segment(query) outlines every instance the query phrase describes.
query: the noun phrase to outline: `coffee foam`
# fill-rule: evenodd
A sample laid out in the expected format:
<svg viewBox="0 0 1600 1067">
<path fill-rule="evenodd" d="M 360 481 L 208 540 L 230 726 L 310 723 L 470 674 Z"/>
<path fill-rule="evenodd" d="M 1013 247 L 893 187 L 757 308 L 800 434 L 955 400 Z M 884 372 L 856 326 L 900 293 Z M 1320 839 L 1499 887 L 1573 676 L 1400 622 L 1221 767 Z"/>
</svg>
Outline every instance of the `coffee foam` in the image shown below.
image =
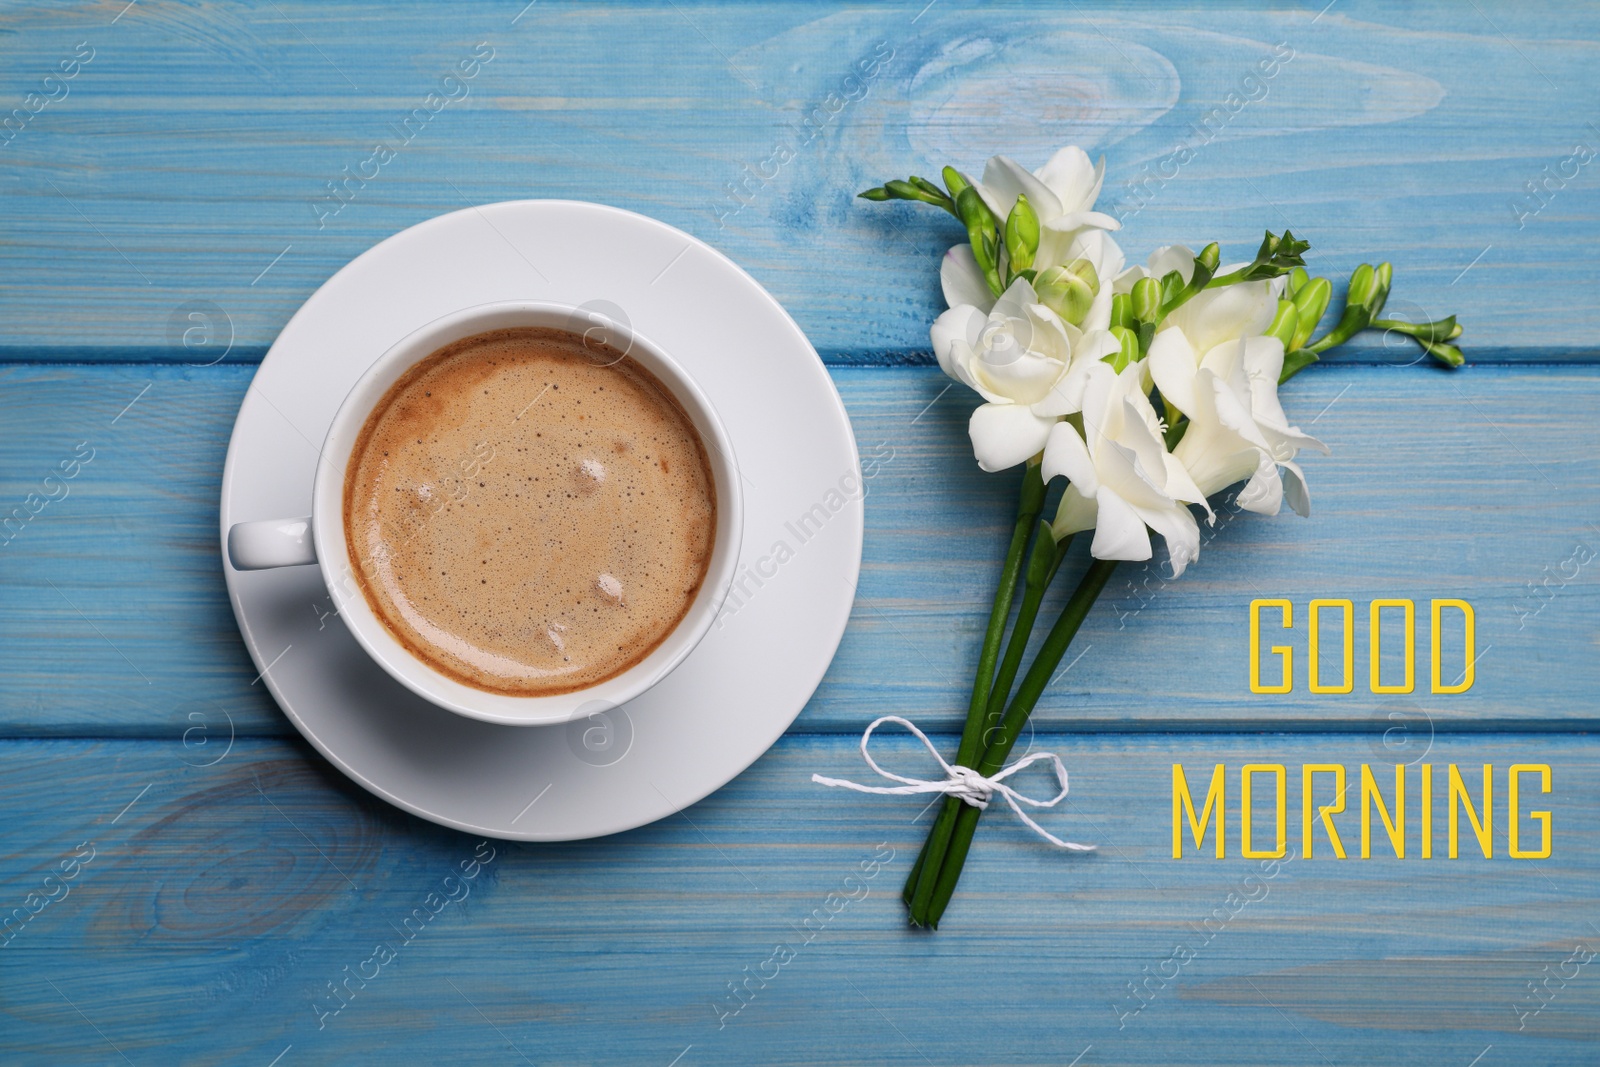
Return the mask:
<svg viewBox="0 0 1600 1067">
<path fill-rule="evenodd" d="M 586 688 L 622 672 L 647 656 L 680 623 L 704 581 L 714 542 L 717 498 L 704 446 L 683 409 L 660 382 L 630 357 L 563 330 L 519 327 L 472 336 L 431 354 L 393 386 L 369 416 L 353 452 L 345 483 L 345 528 L 352 564 L 370 605 L 392 634 L 414 654 L 441 672 L 475 688 L 516 695 L 551 695 Z"/>
</svg>

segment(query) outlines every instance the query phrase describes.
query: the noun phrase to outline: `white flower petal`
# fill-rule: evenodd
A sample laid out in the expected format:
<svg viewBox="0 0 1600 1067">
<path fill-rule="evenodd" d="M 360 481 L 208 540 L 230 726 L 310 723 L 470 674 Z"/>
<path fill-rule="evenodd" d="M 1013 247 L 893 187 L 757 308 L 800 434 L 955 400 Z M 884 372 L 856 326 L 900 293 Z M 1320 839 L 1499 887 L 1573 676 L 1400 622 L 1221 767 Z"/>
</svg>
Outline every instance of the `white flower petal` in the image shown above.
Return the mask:
<svg viewBox="0 0 1600 1067">
<path fill-rule="evenodd" d="M 1068 146 L 1059 150 L 1041 167 L 1035 172 L 1035 176 L 1056 195 L 1063 212 L 1079 212 L 1091 208 L 1098 196 L 1103 178 L 1103 158 L 1099 168 L 1092 164 L 1084 151 L 1076 146 Z"/>
<path fill-rule="evenodd" d="M 1024 315 L 1032 327 L 1030 346 L 1032 350 L 1057 360 L 1064 365 L 1071 361 L 1075 340 L 1082 336 L 1079 329 L 1064 321 L 1054 310 L 1043 304 L 1031 304 L 1024 307 Z"/>
<path fill-rule="evenodd" d="M 1121 272 L 1125 261 L 1124 253 L 1115 240 L 1103 230 L 1089 229 L 1076 236 L 1068 249 L 1068 259 L 1082 257 L 1088 259 L 1094 266 L 1102 282 L 1102 289 L 1108 288 L 1104 283 Z"/>
<path fill-rule="evenodd" d="M 1285 354 L 1282 341 L 1273 335 L 1243 338 L 1242 364 L 1251 382 L 1252 395 L 1263 402 L 1252 406 L 1258 412 L 1268 406 L 1276 407 L 1278 403 L 1277 392 Z"/>
<path fill-rule="evenodd" d="M 1009 468 L 1025 461 L 1043 450 L 1055 420 L 1039 418 L 1023 405 L 989 403 L 976 408 L 969 422 L 969 434 L 980 468 L 992 472 Z"/>
<path fill-rule="evenodd" d="M 1027 306 L 1039 304 L 1037 294 L 1026 278 L 1018 277 L 996 301 L 990 313 L 992 317 L 1005 318 L 1021 318 L 1025 316 Z"/>
<path fill-rule="evenodd" d="M 1104 330 L 1099 330 L 1080 335 L 1071 345 L 1071 362 L 1067 371 L 1055 384 L 1047 395 L 1032 405 L 1035 414 L 1045 416 L 1060 416 L 1077 413 L 1083 408 L 1086 387 L 1089 379 L 1088 368 L 1121 348 L 1114 336 Z"/>
<path fill-rule="evenodd" d="M 1197 388 L 1195 393 L 1197 404 L 1185 434 L 1172 453 L 1188 472 L 1195 486 L 1208 497 L 1249 476 L 1259 465 L 1261 450 L 1242 438 L 1219 420 L 1216 410 L 1215 391 L 1209 388 Z"/>
<path fill-rule="evenodd" d="M 1069 484 L 1063 492 L 1056 516 L 1051 525 L 1052 536 L 1058 542 L 1068 535 L 1082 531 L 1095 528 L 1098 518 L 1098 505 L 1094 496 L 1081 494 L 1076 486 Z"/>
<path fill-rule="evenodd" d="M 990 159 L 984 170 L 979 192 L 1001 220 L 1005 220 L 1014 206 L 1019 194 L 1026 194 L 1037 217 L 1041 220 L 1053 219 L 1063 213 L 1061 202 L 1049 188 L 1032 174 L 1009 158 L 1001 155 L 996 155 Z"/>
<path fill-rule="evenodd" d="M 1074 361 L 1097 362 L 1119 351 L 1121 346 L 1116 337 L 1106 329 L 1084 330 L 1079 341 L 1074 348 Z"/>
<path fill-rule="evenodd" d="M 1137 455 L 1131 448 L 1115 441 L 1106 441 L 1094 453 L 1097 473 L 1100 477 L 1102 488 L 1109 488 L 1133 508 L 1154 511 L 1173 506 L 1175 502 L 1156 483 L 1155 478 L 1165 479 L 1164 463 L 1160 463 L 1157 472 L 1146 471 L 1139 462 Z"/>
<path fill-rule="evenodd" d="M 1195 256 L 1191 249 L 1181 244 L 1160 247 L 1153 252 L 1148 261 L 1149 276 L 1159 279 L 1174 270 L 1178 270 L 1186 283 L 1192 279 Z"/>
<path fill-rule="evenodd" d="M 1284 497 L 1283 488 L 1277 466 L 1270 456 L 1262 456 L 1257 468 L 1235 499 L 1235 504 L 1244 510 L 1269 516 L 1278 514 Z"/>
<path fill-rule="evenodd" d="M 1181 329 L 1167 328 L 1157 333 L 1151 342 L 1148 355 L 1149 370 L 1155 385 L 1160 391 L 1163 398 L 1185 414 L 1194 417 L 1198 408 L 1195 393 L 1198 358 L 1187 336 Z"/>
<path fill-rule="evenodd" d="M 1205 390 L 1209 385 L 1213 400 L 1216 417 L 1222 425 L 1265 454 L 1271 454 L 1271 447 L 1248 408 L 1248 397 L 1242 395 L 1206 368 L 1202 367 L 1197 376 L 1197 390 Z"/>
<path fill-rule="evenodd" d="M 1304 433 L 1296 427 L 1274 425 L 1258 418 L 1257 423 L 1263 437 L 1269 442 L 1271 454 L 1280 461 L 1292 460 L 1301 449 L 1311 449 L 1328 455 L 1331 451 L 1325 443 Z"/>
<path fill-rule="evenodd" d="M 952 308 L 962 305 L 972 305 L 985 312 L 993 306 L 995 298 L 975 260 L 970 244 L 953 246 L 942 259 L 940 269 L 940 278 L 943 294 L 948 306 Z"/>
<path fill-rule="evenodd" d="M 970 305 L 957 305 L 938 316 L 930 328 L 931 345 L 941 368 L 947 375 L 960 379 L 954 368 L 958 362 L 963 363 L 970 359 L 973 346 L 978 343 L 987 318 L 981 310 Z"/>
<path fill-rule="evenodd" d="M 1077 413 L 1082 410 L 1084 391 L 1088 380 L 1081 364 L 1069 369 L 1055 384 L 1044 398 L 1030 405 L 1035 414 L 1048 417 L 1058 417 Z"/>
<path fill-rule="evenodd" d="M 1117 230 L 1121 229 L 1121 222 L 1111 215 L 1101 212 L 1085 210 L 1066 212 L 1047 221 L 1041 220 L 1041 228 L 1058 232 Z"/>
<path fill-rule="evenodd" d="M 1142 477 L 1153 487 L 1164 493 L 1166 476 L 1165 461 L 1166 449 L 1158 428 L 1154 424 L 1154 415 L 1146 399 L 1142 409 L 1135 401 L 1135 397 L 1143 398 L 1136 386 L 1124 402 L 1124 417 L 1119 442 L 1121 446 L 1130 450 L 1137 458 L 1138 469 Z M 1130 367 L 1123 372 L 1138 374 L 1137 368 Z"/>
<path fill-rule="evenodd" d="M 976 352 L 962 338 L 956 338 L 951 342 L 949 364 L 945 369 L 948 374 L 957 381 L 980 394 L 987 403 L 1011 403 L 1010 399 L 987 388 L 974 372 L 973 367 L 977 360 Z"/>
<path fill-rule="evenodd" d="M 1205 353 L 1217 345 L 1238 338 L 1263 335 L 1276 313 L 1277 299 L 1265 282 L 1243 282 L 1203 291 L 1175 310 L 1166 320 L 1167 325 L 1182 328 L 1198 352 Z"/>
<path fill-rule="evenodd" d="M 1214 520 L 1214 514 L 1205 495 L 1194 482 L 1192 477 L 1175 455 L 1168 453 L 1163 457 L 1166 468 L 1166 477 L 1165 492 L 1176 501 L 1186 504 L 1197 504 L 1205 508 L 1208 518 Z"/>
<path fill-rule="evenodd" d="M 1154 511 L 1138 510 L 1142 520 L 1164 538 L 1175 577 L 1181 576 L 1188 564 L 1199 556 L 1199 531 L 1197 522 L 1186 507 L 1174 506 Z"/>
<path fill-rule="evenodd" d="M 936 354 L 956 339 L 963 341 L 970 347 L 978 344 L 989 316 L 974 305 L 960 304 L 951 307 L 936 318 L 930 329 L 930 337 Z"/>
<path fill-rule="evenodd" d="M 1019 344 L 1003 347 L 998 346 L 979 349 L 979 357 L 972 365 L 973 373 L 987 390 L 1021 405 L 1031 405 L 1045 398 L 1067 369 L 1066 363 L 1035 351 L 1021 348 Z"/>
<path fill-rule="evenodd" d="M 1097 294 L 1084 318 L 1082 325 L 1084 330 L 1103 331 L 1110 327 L 1111 319 L 1112 301 L 1115 294 L 1110 286 L 1103 286 Z"/>
<path fill-rule="evenodd" d="M 1087 378 L 1082 401 L 1084 420 L 1085 437 L 1093 452 L 1099 435 L 1107 432 L 1105 426 L 1112 393 L 1118 382 L 1118 375 L 1108 364 L 1098 361 L 1084 365 L 1084 373 Z"/>
<path fill-rule="evenodd" d="M 1091 553 L 1097 559 L 1140 561 L 1150 559 L 1153 552 L 1144 520 L 1120 496 L 1103 485 L 1096 495 L 1098 511 Z"/>
<path fill-rule="evenodd" d="M 1041 475 L 1047 483 L 1055 477 L 1064 476 L 1086 496 L 1092 496 L 1098 491 L 1099 481 L 1086 445 L 1076 429 L 1070 423 L 1058 422 L 1050 430 L 1042 461 Z"/>
<path fill-rule="evenodd" d="M 1282 482 L 1284 497 L 1294 511 L 1303 517 L 1309 517 L 1311 505 L 1310 493 L 1301 468 L 1292 461 L 1283 461 L 1280 465 L 1283 473 Z"/>
</svg>

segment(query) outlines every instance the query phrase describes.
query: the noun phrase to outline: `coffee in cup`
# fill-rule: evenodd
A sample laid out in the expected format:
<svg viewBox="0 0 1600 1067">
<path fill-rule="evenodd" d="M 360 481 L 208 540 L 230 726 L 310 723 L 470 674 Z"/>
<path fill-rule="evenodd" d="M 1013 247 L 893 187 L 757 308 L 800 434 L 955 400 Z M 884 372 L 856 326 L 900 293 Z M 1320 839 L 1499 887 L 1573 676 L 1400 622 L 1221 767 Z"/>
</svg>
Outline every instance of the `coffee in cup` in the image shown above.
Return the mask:
<svg viewBox="0 0 1600 1067">
<path fill-rule="evenodd" d="M 442 347 L 407 370 L 373 407 L 355 441 L 344 479 L 344 530 L 352 571 L 373 612 L 399 644 L 440 673 L 476 689 L 518 697 L 572 693 L 605 682 L 643 660 L 673 632 L 702 590 L 715 544 L 718 499 L 706 447 L 685 409 L 659 379 L 628 355 L 591 337 L 552 327 L 514 327 L 475 334 Z"/>
</svg>

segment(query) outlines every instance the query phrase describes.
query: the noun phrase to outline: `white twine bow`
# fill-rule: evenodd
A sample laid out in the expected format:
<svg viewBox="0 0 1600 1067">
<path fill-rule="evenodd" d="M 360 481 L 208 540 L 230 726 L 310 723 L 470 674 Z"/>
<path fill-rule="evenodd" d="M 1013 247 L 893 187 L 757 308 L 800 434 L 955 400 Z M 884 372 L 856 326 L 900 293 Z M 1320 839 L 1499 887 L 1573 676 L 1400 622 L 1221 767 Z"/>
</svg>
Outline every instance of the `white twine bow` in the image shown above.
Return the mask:
<svg viewBox="0 0 1600 1067">
<path fill-rule="evenodd" d="M 976 808 L 986 809 L 992 796 L 999 793 L 1013 811 L 1028 827 L 1056 846 L 1075 851 L 1093 851 L 1098 847 L 1061 840 L 1044 829 L 1023 810 L 1022 803 L 1038 809 L 1053 807 L 1068 796 L 1068 774 L 1060 758 L 1052 753 L 1037 753 L 1016 761 L 988 778 L 971 768 L 947 763 L 926 735 L 913 723 L 902 717 L 890 715 L 878 718 L 865 730 L 860 742 L 861 755 L 868 766 L 880 776 L 904 784 L 897 786 L 873 786 L 812 774 L 812 782 L 831 787 L 839 787 L 870 794 L 901 795 L 940 793 L 955 797 Z M 901 724 L 922 742 L 948 776 L 941 782 L 905 777 L 885 770 L 871 757 L 868 747 L 874 730 L 886 722 Z M 1059 794 L 1047 801 L 1027 797 L 1004 783 L 1005 779 L 1041 760 L 1051 760 L 1061 788 Z"/>
</svg>

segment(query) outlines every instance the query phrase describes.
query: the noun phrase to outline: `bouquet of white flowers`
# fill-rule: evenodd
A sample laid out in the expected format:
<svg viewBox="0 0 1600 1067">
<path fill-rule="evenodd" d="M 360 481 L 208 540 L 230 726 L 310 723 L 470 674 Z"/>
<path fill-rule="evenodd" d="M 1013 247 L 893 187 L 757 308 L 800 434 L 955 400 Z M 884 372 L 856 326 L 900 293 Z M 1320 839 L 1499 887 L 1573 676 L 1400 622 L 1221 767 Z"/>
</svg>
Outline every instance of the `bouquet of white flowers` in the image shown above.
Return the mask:
<svg viewBox="0 0 1600 1067">
<path fill-rule="evenodd" d="M 977 183 L 952 167 L 943 168 L 944 188 L 917 176 L 860 193 L 867 201 L 912 200 L 940 207 L 962 222 L 969 240 L 946 253 L 939 272 L 948 309 L 933 322 L 930 338 L 941 369 L 983 398 L 969 420 L 969 434 L 978 463 L 986 472 L 1024 466 L 1017 514 L 979 659 L 962 740 L 943 781 L 926 781 L 883 772 L 866 751 L 873 728 L 895 720 L 932 744 L 906 720 L 889 716 L 869 726 L 861 745 L 869 766 L 901 786 L 871 787 L 813 775 L 820 783 L 879 793 L 943 793 L 946 797 L 903 893 L 914 925 L 936 927 L 956 887 L 979 816 L 996 793 L 1037 832 L 1062 848 L 1087 850 L 1044 832 L 1019 806 L 1050 807 L 1066 796 L 1067 774 L 1059 759 L 1046 753 L 1004 766 L 1023 726 L 1117 562 L 1152 558 L 1151 531 L 1163 537 L 1175 578 L 1199 555 L 1197 508 L 1214 520 L 1208 498 L 1242 482 L 1233 504 L 1261 514 L 1276 515 L 1284 501 L 1305 516 L 1311 499 L 1296 455 L 1325 446 L 1290 423 L 1278 399 L 1279 386 L 1351 336 L 1369 327 L 1410 336 L 1432 357 L 1453 368 L 1463 363 L 1455 317 L 1412 324 L 1380 318 L 1393 279 L 1390 264 L 1362 265 L 1351 275 L 1342 312 L 1331 330 L 1313 339 L 1334 291 L 1328 279 L 1310 276 L 1303 263 L 1307 242 L 1268 232 L 1251 262 L 1222 267 L 1216 242 L 1195 253 L 1181 244 L 1158 248 L 1143 266 L 1128 267 L 1111 233 L 1119 222 L 1093 209 L 1105 171 L 1077 147 L 1066 147 L 1034 173 L 1003 156 L 992 157 Z M 1090 564 L 1019 684 L 1016 680 L 1044 594 L 1078 532 L 1093 531 Z M 1004 783 L 1013 773 L 1038 760 L 1052 760 L 1062 791 L 1050 801 L 1031 800 Z M 1057 476 L 1067 479 L 1052 521 L 1041 521 L 1049 485 Z"/>
</svg>

